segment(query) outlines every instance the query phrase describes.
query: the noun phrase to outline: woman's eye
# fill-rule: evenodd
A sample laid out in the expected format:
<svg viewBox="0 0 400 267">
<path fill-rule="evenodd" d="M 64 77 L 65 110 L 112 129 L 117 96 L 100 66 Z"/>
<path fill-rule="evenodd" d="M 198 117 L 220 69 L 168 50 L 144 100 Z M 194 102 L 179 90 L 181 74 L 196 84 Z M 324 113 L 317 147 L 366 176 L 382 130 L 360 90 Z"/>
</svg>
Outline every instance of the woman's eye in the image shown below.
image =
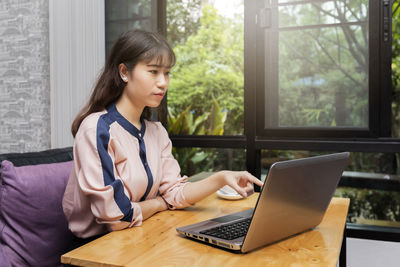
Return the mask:
<svg viewBox="0 0 400 267">
<path fill-rule="evenodd" d="M 165 72 L 165 75 L 170 76 L 171 76 L 171 73 L 169 72 Z"/>
<path fill-rule="evenodd" d="M 159 73 L 158 72 L 157 70 L 150 70 L 150 73 L 155 74 Z"/>
</svg>

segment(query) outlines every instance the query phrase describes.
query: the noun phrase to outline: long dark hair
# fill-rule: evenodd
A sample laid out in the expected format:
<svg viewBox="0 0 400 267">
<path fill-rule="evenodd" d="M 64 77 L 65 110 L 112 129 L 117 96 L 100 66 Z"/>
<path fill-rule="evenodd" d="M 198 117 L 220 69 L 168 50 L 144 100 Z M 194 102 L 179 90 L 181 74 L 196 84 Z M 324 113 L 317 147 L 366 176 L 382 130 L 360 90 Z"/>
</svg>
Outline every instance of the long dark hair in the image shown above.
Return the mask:
<svg viewBox="0 0 400 267">
<path fill-rule="evenodd" d="M 128 70 L 132 71 L 138 62 L 143 62 L 148 63 L 155 59 L 157 60 L 157 64 L 164 65 L 171 67 L 175 64 L 176 59 L 173 51 L 162 35 L 156 33 L 139 30 L 131 30 L 121 35 L 115 43 L 107 59 L 101 74 L 98 79 L 88 102 L 82 109 L 75 118 L 72 124 L 71 129 L 72 135 L 75 136 L 83 120 L 90 114 L 104 110 L 109 104 L 116 101 L 122 94 L 126 84 L 121 78 L 119 72 L 118 68 L 121 63 L 125 64 Z M 142 117 L 149 119 L 151 115 L 150 109 L 147 106 L 142 113 Z"/>
</svg>

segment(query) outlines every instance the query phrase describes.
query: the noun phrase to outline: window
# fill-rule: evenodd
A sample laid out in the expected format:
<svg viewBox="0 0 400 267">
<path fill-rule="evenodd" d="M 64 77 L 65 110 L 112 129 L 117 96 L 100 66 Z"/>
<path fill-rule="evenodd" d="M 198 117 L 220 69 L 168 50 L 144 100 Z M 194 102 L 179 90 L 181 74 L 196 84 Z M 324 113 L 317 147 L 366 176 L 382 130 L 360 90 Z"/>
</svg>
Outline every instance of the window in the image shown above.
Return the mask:
<svg viewBox="0 0 400 267">
<path fill-rule="evenodd" d="M 243 135 L 244 125 L 244 77 L 243 34 L 243 1 L 230 1 L 228 6 L 224 0 L 202 1 L 168 0 L 167 5 L 167 37 L 177 56 L 177 64 L 172 70 L 172 77 L 168 92 L 168 106 L 170 121 L 176 121 L 181 114 L 188 119 L 181 122 L 185 125 L 180 126 L 169 122 L 170 134 L 177 135 Z M 179 132 L 175 126 L 179 126 Z"/>
<path fill-rule="evenodd" d="M 360 224 L 369 224 L 399 227 L 399 165 L 398 112 L 399 100 L 396 93 L 392 95 L 391 63 L 394 68 L 393 89 L 397 93 L 397 56 L 391 57 L 392 44 L 391 33 L 391 6 L 389 1 L 367 1 L 362 0 L 318 1 L 256 1 L 245 6 L 248 16 L 257 16 L 257 27 L 250 21 L 245 26 L 245 36 L 249 39 L 257 39 L 256 43 L 247 43 L 251 49 L 245 49 L 245 58 L 251 58 L 245 68 L 245 75 L 250 78 L 245 87 L 247 114 L 256 114 L 256 123 L 248 124 L 247 146 L 254 147 L 254 154 L 247 154 L 248 165 L 256 173 L 265 176 L 271 161 L 316 155 L 338 151 L 352 151 L 351 158 L 336 195 L 352 198 L 348 222 Z M 393 42 L 394 52 L 400 51 L 395 46 L 399 42 L 396 38 Z M 397 11 L 393 16 L 399 15 L 396 2 L 392 9 Z M 395 21 L 394 37 L 399 30 Z M 388 232 L 397 233 L 399 229 L 392 229 Z M 384 235 L 379 233 L 374 238 L 380 238 Z M 246 115 L 246 121 L 252 115 Z M 250 103 L 256 103 L 255 108 Z"/>
<path fill-rule="evenodd" d="M 177 56 L 177 65 L 171 70 L 172 76 L 168 91 L 168 107 L 167 128 L 175 147 L 174 154 L 187 175 L 193 174 L 199 170 L 208 171 L 217 171 L 224 167 L 229 169 L 241 167 L 245 168 L 244 107 L 244 5 L 242 0 L 230 1 L 228 6 L 224 0 L 205 1 L 167 0 L 167 37 Z"/>
<path fill-rule="evenodd" d="M 348 0 L 314 0 L 302 1 L 274 0 L 266 3 L 257 13 L 260 49 L 257 53 L 263 61 L 258 64 L 264 68 L 259 73 L 260 86 L 257 90 L 257 135 L 270 137 L 274 136 L 281 137 L 285 136 L 310 138 L 315 137 L 377 137 L 390 135 L 390 126 L 381 122 L 389 122 L 390 112 L 386 104 L 390 102 L 390 71 L 383 75 L 383 71 L 388 65 L 388 59 L 383 53 L 391 48 L 389 17 L 391 8 L 388 1 Z M 378 28 L 382 20 L 383 32 Z"/>
<path fill-rule="evenodd" d="M 177 55 L 178 63 L 172 71 L 172 77 L 168 95 L 168 102 L 163 105 L 169 109 L 163 123 L 167 125 L 174 148 L 174 152 L 181 165 L 184 174 L 191 175 L 200 171 L 216 171 L 222 169 L 246 169 L 258 177 L 265 177 L 271 162 L 339 151 L 352 151 L 351 160 L 336 195 L 352 197 L 351 222 L 370 224 L 372 220 L 399 221 L 399 201 L 400 115 L 400 9 L 396 0 L 393 6 L 393 43 L 391 35 L 391 2 L 387 0 L 264 0 L 229 1 L 229 9 L 225 1 L 154 0 L 150 1 L 129 1 L 133 5 L 144 5 L 149 7 L 125 17 L 133 19 L 142 18 L 141 26 L 164 32 Z M 392 237 L 385 235 L 389 241 L 400 235 L 400 230 L 388 229 Z M 359 206 L 361 202 L 375 203 L 373 208 Z M 374 229 L 375 238 L 381 238 L 383 231 Z M 368 222 L 360 220 L 368 212 Z M 218 8 L 221 3 L 225 3 L 225 8 Z M 221 42 L 230 45 L 221 47 Z M 367 202 L 359 197 L 367 197 Z M 113 17 L 118 21 L 118 15 Z M 383 213 L 376 212 L 383 209 Z"/>
<path fill-rule="evenodd" d="M 160 28 L 162 28 L 165 18 L 165 6 L 164 8 L 165 1 L 151 0 L 105 0 L 105 8 L 106 54 L 109 52 L 116 39 L 118 38 L 120 34 L 132 29 L 139 29 L 151 31 L 156 31 Z"/>
</svg>

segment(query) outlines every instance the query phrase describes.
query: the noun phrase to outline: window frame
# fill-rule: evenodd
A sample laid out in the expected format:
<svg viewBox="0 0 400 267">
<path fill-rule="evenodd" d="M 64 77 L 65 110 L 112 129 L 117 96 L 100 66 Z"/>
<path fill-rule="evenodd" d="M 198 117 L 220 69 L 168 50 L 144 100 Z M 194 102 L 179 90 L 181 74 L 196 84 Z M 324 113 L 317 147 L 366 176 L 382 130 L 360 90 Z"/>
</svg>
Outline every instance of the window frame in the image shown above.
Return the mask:
<svg viewBox="0 0 400 267">
<path fill-rule="evenodd" d="M 265 109 L 271 107 L 272 111 L 270 114 L 278 114 L 278 91 L 278 86 L 267 82 L 264 80 L 269 79 L 273 81 L 272 77 L 276 74 L 274 70 L 277 70 L 278 59 L 276 53 L 278 38 L 278 33 L 288 30 L 293 30 L 295 28 L 306 28 L 302 26 L 277 28 L 277 16 L 271 16 L 272 23 L 268 23 L 273 27 L 263 27 L 261 19 L 258 19 L 257 34 L 257 60 L 262 61 L 258 63 L 257 73 L 258 85 L 256 91 L 257 99 L 256 104 L 257 108 L 256 117 L 256 128 L 257 136 L 264 138 L 302 138 L 306 139 L 325 138 L 367 138 L 390 137 L 391 131 L 391 114 L 390 105 L 384 105 L 391 102 L 391 68 L 387 69 L 391 62 L 391 45 L 392 40 L 391 35 L 384 40 L 383 32 L 383 28 L 385 20 L 384 16 L 385 8 L 391 10 L 391 5 L 384 5 L 390 1 L 377 1 L 369 0 L 369 56 L 369 99 L 368 114 L 369 120 L 367 128 L 347 127 L 287 127 L 269 128 L 265 126 L 265 121 L 272 121 L 278 118 L 270 118 L 266 116 Z M 272 0 L 270 5 L 268 1 L 262 9 L 278 10 L 278 0 Z M 311 3 L 316 1 L 308 0 L 310 1 L 288 1 L 283 4 L 284 6 Z M 272 41 L 268 43 L 263 41 L 267 39 Z M 260 11 L 255 16 L 261 17 Z M 264 62 L 271 62 L 267 66 Z M 268 103 L 264 104 L 266 98 Z M 391 23 L 389 30 L 391 33 Z M 375 70 L 378 65 L 378 71 Z"/>
<path fill-rule="evenodd" d="M 244 136 L 208 136 L 204 135 L 170 136 L 174 147 L 207 147 L 230 148 L 246 148 L 246 169 L 257 177 L 261 176 L 261 149 L 282 150 L 338 151 L 365 152 L 384 152 L 395 153 L 400 151 L 400 138 L 390 138 L 391 118 L 391 107 L 386 104 L 391 103 L 391 90 L 379 90 L 379 88 L 391 88 L 391 36 L 387 43 L 383 43 L 383 21 L 377 16 L 370 20 L 370 29 L 379 33 L 370 37 L 381 42 L 370 46 L 370 51 L 379 51 L 380 60 L 375 59 L 370 65 L 379 66 L 378 74 L 381 79 L 369 88 L 375 88 L 370 96 L 371 100 L 379 107 L 379 111 L 372 114 L 370 119 L 373 120 L 377 129 L 371 134 L 365 134 L 365 131 L 361 131 L 361 138 L 358 131 L 346 131 L 334 130 L 319 136 L 313 136 L 313 130 L 307 129 L 299 133 L 299 128 L 289 134 L 274 130 L 273 135 L 261 135 L 257 129 L 256 121 L 261 115 L 256 102 L 261 99 L 260 94 L 264 89 L 264 82 L 262 78 L 264 74 L 263 57 L 259 56 L 261 48 L 264 47 L 262 31 L 256 22 L 256 17 L 265 6 L 263 0 L 245 0 L 244 5 Z M 389 3 L 390 9 L 392 2 L 388 0 L 378 1 L 370 0 L 370 9 L 376 10 L 383 15 L 383 3 Z M 168 108 L 166 101 L 164 109 Z M 166 126 L 166 119 L 162 123 Z"/>
</svg>

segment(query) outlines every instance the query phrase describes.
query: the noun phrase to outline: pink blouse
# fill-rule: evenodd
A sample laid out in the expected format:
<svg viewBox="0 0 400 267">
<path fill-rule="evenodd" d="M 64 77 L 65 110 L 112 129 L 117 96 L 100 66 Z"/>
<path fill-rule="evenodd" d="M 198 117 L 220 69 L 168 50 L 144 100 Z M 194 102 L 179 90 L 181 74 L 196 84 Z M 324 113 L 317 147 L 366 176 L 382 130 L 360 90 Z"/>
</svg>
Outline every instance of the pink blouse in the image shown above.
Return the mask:
<svg viewBox="0 0 400 267">
<path fill-rule="evenodd" d="M 162 196 L 172 209 L 186 207 L 190 205 L 184 198 L 183 189 L 188 177 L 180 177 L 180 167 L 171 152 L 172 145 L 167 133 L 161 123 L 142 120 L 142 127 L 140 131 L 123 117 L 112 103 L 106 110 L 89 115 L 81 124 L 74 141 L 74 166 L 67 185 L 63 200 L 63 210 L 68 221 L 70 230 L 78 237 L 84 238 L 115 230 L 141 225 L 143 218 L 139 202 L 148 199 L 154 199 L 158 195 Z"/>
</svg>

